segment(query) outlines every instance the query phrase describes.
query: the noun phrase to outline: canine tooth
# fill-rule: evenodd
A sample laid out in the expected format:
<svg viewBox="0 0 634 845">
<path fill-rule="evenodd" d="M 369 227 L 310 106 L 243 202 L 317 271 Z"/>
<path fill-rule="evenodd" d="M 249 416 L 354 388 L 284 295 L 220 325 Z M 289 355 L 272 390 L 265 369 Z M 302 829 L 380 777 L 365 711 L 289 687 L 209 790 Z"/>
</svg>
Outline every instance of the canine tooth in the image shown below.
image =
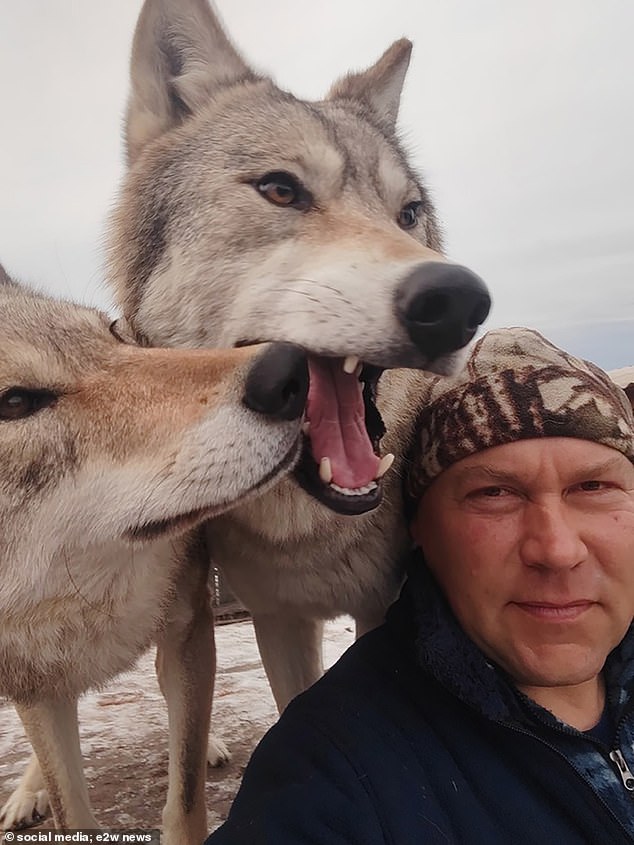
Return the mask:
<svg viewBox="0 0 634 845">
<path fill-rule="evenodd" d="M 348 356 L 344 359 L 343 366 L 343 370 L 348 374 L 354 374 L 361 360 L 356 356 Z"/>
<path fill-rule="evenodd" d="M 324 483 L 329 484 L 332 480 L 332 471 L 331 462 L 328 457 L 321 458 L 319 469 L 319 474 L 320 478 Z"/>
<path fill-rule="evenodd" d="M 395 457 L 393 453 L 388 453 L 381 458 L 375 477 L 378 479 L 382 477 L 389 469 L 392 465 L 394 461 Z"/>
<path fill-rule="evenodd" d="M 309 434 L 310 429 L 310 425 L 311 425 L 309 421 L 305 421 L 302 425 L 302 432 L 307 435 Z"/>
</svg>

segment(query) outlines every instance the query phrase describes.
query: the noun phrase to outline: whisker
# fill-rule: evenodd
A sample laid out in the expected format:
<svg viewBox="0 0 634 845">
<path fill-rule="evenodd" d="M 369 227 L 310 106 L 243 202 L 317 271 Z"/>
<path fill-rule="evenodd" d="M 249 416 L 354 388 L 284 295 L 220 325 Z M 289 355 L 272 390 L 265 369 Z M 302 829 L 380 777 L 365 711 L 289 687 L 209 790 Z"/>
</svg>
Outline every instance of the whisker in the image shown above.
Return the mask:
<svg viewBox="0 0 634 845">
<path fill-rule="evenodd" d="M 324 282 L 322 282 L 309 278 L 303 278 L 300 277 L 290 280 L 292 283 L 297 282 L 301 282 L 308 283 L 322 289 L 332 292 L 338 296 L 339 300 L 360 312 L 363 307 L 359 304 L 355 304 L 352 300 L 348 299 L 340 289 Z"/>
</svg>

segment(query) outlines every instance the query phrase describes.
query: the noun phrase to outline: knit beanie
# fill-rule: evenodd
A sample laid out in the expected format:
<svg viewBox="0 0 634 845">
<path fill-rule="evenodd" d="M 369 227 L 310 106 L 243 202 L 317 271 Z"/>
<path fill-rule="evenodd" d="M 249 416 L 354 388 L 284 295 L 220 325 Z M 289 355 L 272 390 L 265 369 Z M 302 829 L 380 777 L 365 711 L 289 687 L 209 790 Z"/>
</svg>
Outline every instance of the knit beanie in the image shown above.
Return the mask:
<svg viewBox="0 0 634 845">
<path fill-rule="evenodd" d="M 458 376 L 433 379 L 415 430 L 415 438 L 405 481 L 406 508 L 410 514 L 433 479 L 457 461 L 488 448 L 520 440 L 545 437 L 571 437 L 593 441 L 616 449 L 634 463 L 634 414 L 626 394 L 598 366 L 568 354 L 548 341 L 535 330 L 514 327 L 489 331 L 474 346 L 465 368 Z"/>
</svg>

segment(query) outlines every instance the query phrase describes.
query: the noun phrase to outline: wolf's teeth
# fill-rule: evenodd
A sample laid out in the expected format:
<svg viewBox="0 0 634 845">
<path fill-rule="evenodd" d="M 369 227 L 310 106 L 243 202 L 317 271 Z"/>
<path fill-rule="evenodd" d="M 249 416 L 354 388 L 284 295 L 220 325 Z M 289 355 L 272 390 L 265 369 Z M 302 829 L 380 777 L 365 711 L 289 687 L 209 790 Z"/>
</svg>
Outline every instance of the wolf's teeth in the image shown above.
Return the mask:
<svg viewBox="0 0 634 845">
<path fill-rule="evenodd" d="M 344 360 L 343 365 L 343 369 L 345 373 L 350 374 L 354 374 L 361 360 L 356 356 L 347 356 Z"/>
<path fill-rule="evenodd" d="M 393 463 L 395 458 L 394 454 L 388 453 L 381 458 L 375 477 L 377 480 L 384 476 L 387 471 L 389 470 Z"/>
<path fill-rule="evenodd" d="M 305 421 L 302 425 L 301 429 L 304 434 L 308 436 L 310 429 L 310 425 L 311 425 L 309 421 Z"/>
<path fill-rule="evenodd" d="M 332 480 L 332 472 L 331 461 L 327 456 L 321 459 L 319 467 L 319 477 L 325 484 L 329 484 Z"/>
</svg>

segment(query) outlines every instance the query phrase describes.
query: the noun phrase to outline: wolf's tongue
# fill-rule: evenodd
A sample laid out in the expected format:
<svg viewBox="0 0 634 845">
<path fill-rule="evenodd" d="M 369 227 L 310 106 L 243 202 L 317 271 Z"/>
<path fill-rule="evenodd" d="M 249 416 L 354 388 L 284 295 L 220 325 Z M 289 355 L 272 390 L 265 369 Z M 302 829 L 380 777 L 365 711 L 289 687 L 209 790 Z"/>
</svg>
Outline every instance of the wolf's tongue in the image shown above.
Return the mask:
<svg viewBox="0 0 634 845">
<path fill-rule="evenodd" d="M 380 460 L 374 453 L 365 425 L 365 412 L 361 384 L 356 375 L 344 373 L 341 360 L 309 356 L 310 382 L 307 405 L 307 419 L 310 423 L 309 433 L 313 456 L 318 465 L 324 456 L 330 459 L 332 471 L 332 482 L 344 488 L 357 488 L 365 486 L 375 478 Z"/>
</svg>

